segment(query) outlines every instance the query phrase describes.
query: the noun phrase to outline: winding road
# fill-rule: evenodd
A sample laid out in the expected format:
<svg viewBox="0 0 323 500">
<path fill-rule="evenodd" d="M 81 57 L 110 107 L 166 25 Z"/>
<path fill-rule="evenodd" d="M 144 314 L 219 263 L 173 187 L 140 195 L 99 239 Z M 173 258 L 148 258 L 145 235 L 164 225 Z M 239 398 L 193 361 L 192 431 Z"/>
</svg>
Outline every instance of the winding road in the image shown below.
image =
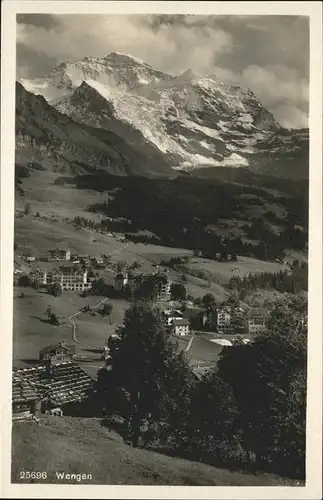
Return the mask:
<svg viewBox="0 0 323 500">
<path fill-rule="evenodd" d="M 71 326 L 72 328 L 72 338 L 75 343 L 81 344 L 87 347 L 93 348 L 97 348 L 100 346 L 95 346 L 86 344 L 78 339 L 76 336 L 76 324 L 74 320 L 73 322 L 73 318 L 77 317 L 83 313 L 83 311 L 77 311 L 77 312 L 73 314 L 66 319 L 66 323 L 61 324 L 60 326 Z M 109 298 L 105 298 L 99 302 L 95 305 L 91 307 L 92 310 L 98 308 L 109 300 Z"/>
<path fill-rule="evenodd" d="M 88 345 L 81 341 L 76 337 L 76 324 L 74 320 L 72 319 L 77 317 L 83 313 L 84 312 L 79 310 L 73 314 L 66 319 L 66 323 L 61 324 L 60 326 L 71 326 L 72 328 L 72 338 L 75 343 L 81 344 L 85 346 L 86 347 L 94 348 L 98 348 L 99 346 Z M 109 256 L 118 254 L 127 249 L 129 245 L 130 244 L 127 244 L 122 247 L 109 253 Z M 109 300 L 109 298 L 105 298 L 95 305 L 91 307 L 92 310 L 98 308 Z M 110 268 L 108 269 L 112 271 L 117 275 L 116 271 Z"/>
<path fill-rule="evenodd" d="M 185 350 L 185 352 L 189 352 L 193 343 L 194 337 L 194 332 L 193 335 L 192 335 L 190 340 Z"/>
</svg>

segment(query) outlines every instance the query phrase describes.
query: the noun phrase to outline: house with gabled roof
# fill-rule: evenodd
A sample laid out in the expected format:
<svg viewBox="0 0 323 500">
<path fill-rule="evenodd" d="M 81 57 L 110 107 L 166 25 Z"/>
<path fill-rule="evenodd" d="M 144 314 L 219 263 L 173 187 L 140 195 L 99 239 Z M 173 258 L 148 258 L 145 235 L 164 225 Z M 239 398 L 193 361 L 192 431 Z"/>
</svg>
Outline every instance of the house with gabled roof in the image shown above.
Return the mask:
<svg viewBox="0 0 323 500">
<path fill-rule="evenodd" d="M 49 345 L 40 350 L 39 357 L 40 361 L 45 361 L 50 360 L 52 364 L 56 363 L 67 362 L 72 361 L 75 355 L 75 345 L 67 345 L 63 342 L 60 342 L 56 344 Z"/>
<path fill-rule="evenodd" d="M 95 385 L 95 381 L 76 363 L 72 361 L 53 364 L 48 360 L 44 365 L 16 370 L 13 376 L 20 376 L 34 388 L 41 403 L 41 410 L 44 412 L 53 408 L 59 408 L 70 414 L 86 402 L 89 397 L 93 392 Z"/>
<path fill-rule="evenodd" d="M 186 318 L 176 318 L 171 321 L 170 326 L 172 333 L 176 336 L 184 336 L 189 334 L 190 329 L 189 320 Z"/>
</svg>

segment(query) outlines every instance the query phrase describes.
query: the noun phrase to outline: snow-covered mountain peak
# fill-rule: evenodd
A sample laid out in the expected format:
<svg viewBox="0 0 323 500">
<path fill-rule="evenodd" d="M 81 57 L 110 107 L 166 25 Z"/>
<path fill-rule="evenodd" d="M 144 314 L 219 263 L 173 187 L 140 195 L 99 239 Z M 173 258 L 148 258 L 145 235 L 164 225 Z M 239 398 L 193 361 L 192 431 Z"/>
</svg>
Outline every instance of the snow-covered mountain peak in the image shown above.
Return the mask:
<svg viewBox="0 0 323 500">
<path fill-rule="evenodd" d="M 151 65 L 150 65 L 142 60 L 127 53 L 113 52 L 111 52 L 104 57 L 104 59 L 110 61 L 121 62 L 129 64 L 134 64 L 146 66 L 151 68 Z"/>
<path fill-rule="evenodd" d="M 297 151 L 306 150 L 307 138 L 294 140 L 293 133 L 286 135 L 280 133 L 282 129 L 273 116 L 262 104 L 252 90 L 221 82 L 216 75 L 197 76 L 189 69 L 178 76 L 172 76 L 157 70 L 140 60 L 127 54 L 113 52 L 101 58 L 87 57 L 78 61 L 61 63 L 48 74 L 38 79 L 21 81 L 26 90 L 44 96 L 49 103 L 62 113 L 68 115 L 76 121 L 117 134 L 134 146 L 139 143 L 149 151 L 157 151 L 171 168 L 190 170 L 194 168 L 224 166 L 258 168 L 259 158 L 269 154 L 274 158 L 283 156 L 285 150 L 292 157 Z"/>
</svg>

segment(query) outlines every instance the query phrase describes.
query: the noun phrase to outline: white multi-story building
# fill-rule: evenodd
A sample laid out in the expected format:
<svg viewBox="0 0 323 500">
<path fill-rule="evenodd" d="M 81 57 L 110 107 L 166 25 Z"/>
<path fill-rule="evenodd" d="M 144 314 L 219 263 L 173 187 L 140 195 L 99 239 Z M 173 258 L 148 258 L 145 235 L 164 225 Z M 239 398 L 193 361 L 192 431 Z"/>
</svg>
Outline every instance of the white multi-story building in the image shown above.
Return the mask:
<svg viewBox="0 0 323 500">
<path fill-rule="evenodd" d="M 184 336 L 189 334 L 189 320 L 186 318 L 177 318 L 172 320 L 170 325 L 172 332 L 175 336 Z"/>
<path fill-rule="evenodd" d="M 249 336 L 250 335 L 256 335 L 261 332 L 265 330 L 266 326 L 266 312 L 264 309 L 260 308 L 253 308 L 248 311 L 247 317 L 248 329 Z"/>
<path fill-rule="evenodd" d="M 41 269 L 37 269 L 30 274 L 31 279 L 43 285 L 50 285 L 54 283 L 59 283 L 63 290 L 70 291 L 83 291 L 88 289 L 91 287 L 91 283 L 88 283 L 88 272 L 78 266 L 64 266 L 56 268 L 52 270 Z"/>
<path fill-rule="evenodd" d="M 229 307 L 224 307 L 217 310 L 217 328 L 219 333 L 228 333 L 230 332 L 231 324 L 231 311 Z"/>
<path fill-rule="evenodd" d="M 62 287 L 63 290 L 78 291 L 83 291 L 87 289 L 91 286 L 87 279 L 88 272 L 78 266 L 63 266 L 54 270 L 47 274 L 47 282 L 49 279 L 51 283 L 59 283 Z"/>
</svg>

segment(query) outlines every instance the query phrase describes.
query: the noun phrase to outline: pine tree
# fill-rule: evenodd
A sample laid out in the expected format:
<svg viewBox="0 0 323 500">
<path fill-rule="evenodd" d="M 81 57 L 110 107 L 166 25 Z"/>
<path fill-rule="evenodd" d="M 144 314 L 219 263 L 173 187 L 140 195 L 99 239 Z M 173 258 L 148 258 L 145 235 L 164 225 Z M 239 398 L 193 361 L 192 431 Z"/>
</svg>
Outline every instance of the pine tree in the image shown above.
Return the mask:
<svg viewBox="0 0 323 500">
<path fill-rule="evenodd" d="M 115 399 L 116 403 L 115 411 L 126 419 L 128 423 L 128 433 L 133 446 L 137 446 L 140 436 L 146 441 L 163 435 L 171 420 L 176 428 L 177 415 L 177 409 L 181 407 L 181 395 L 185 389 L 185 379 L 190 373 L 185 361 L 178 353 L 161 313 L 158 309 L 152 309 L 148 302 L 136 302 L 125 314 L 124 324 L 118 333 L 118 339 L 112 343 L 110 351 L 113 384 L 116 389 Z"/>
<path fill-rule="evenodd" d="M 282 474 L 300 477 L 304 477 L 305 443 L 306 361 L 306 326 L 307 302 L 303 296 L 292 296 L 287 300 L 275 304 L 272 309 L 265 333 L 256 338 L 252 344 L 235 346 L 234 348 L 223 348 L 218 366 L 218 376 L 231 386 L 240 412 L 240 425 L 242 433 L 242 444 L 249 457 L 253 455 L 259 467 L 270 467 Z"/>
</svg>

